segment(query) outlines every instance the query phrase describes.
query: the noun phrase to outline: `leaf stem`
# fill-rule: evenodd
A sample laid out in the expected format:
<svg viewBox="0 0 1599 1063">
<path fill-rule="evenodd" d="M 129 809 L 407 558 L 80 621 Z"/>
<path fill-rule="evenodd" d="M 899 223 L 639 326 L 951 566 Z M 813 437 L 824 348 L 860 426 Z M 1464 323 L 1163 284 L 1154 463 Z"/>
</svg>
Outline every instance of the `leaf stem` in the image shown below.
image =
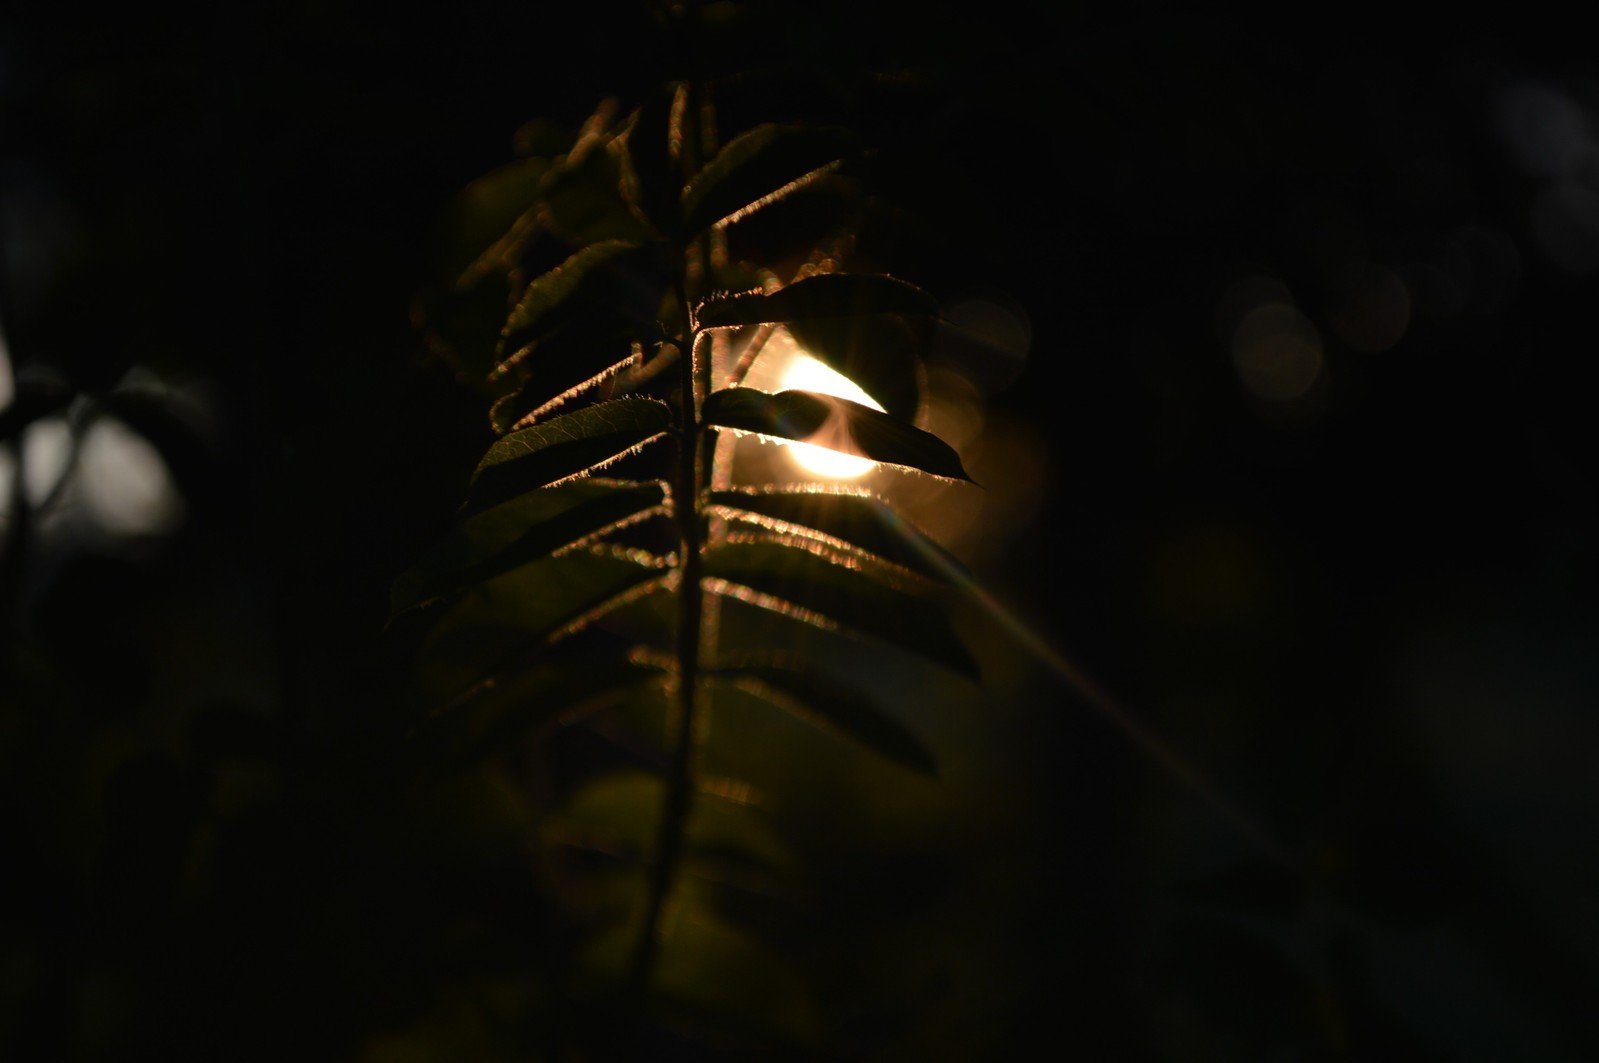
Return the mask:
<svg viewBox="0 0 1599 1063">
<path fill-rule="evenodd" d="M 709 476 L 700 405 L 709 389 L 710 366 L 700 364 L 700 333 L 695 326 L 689 288 L 705 285 L 700 247 L 691 239 L 677 249 L 674 265 L 675 294 L 684 331 L 673 341 L 679 352 L 680 417 L 677 467 L 673 484 L 673 510 L 679 538 L 676 651 L 675 727 L 643 920 L 629 975 L 636 1038 L 641 1034 L 651 978 L 659 950 L 663 909 L 674 885 L 692 799 L 705 604 L 701 576 L 703 546 L 701 498 L 702 476 Z M 681 165 L 685 187 L 700 166 L 700 107 L 703 99 L 697 83 L 699 2 L 690 0 L 683 21 L 683 48 L 690 75 Z"/>
<path fill-rule="evenodd" d="M 682 408 L 673 504 L 679 539 L 677 639 L 676 643 L 675 728 L 644 916 L 630 971 L 630 991 L 637 1010 L 642 1013 L 659 944 L 661 917 L 676 877 L 692 797 L 704 605 L 704 594 L 701 584 L 702 549 L 700 491 L 701 453 L 706 447 L 698 417 L 697 372 L 699 332 L 690 332 L 687 342 L 677 341 L 684 354 L 679 375 Z M 677 290 L 686 314 L 688 307 L 681 278 Z"/>
</svg>

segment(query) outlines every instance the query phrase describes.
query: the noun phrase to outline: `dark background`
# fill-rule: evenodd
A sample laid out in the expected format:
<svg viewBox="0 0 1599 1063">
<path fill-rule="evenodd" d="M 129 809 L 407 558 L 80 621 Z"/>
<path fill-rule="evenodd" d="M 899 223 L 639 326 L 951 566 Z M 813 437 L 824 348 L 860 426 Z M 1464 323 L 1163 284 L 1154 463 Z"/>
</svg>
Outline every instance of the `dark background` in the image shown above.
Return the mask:
<svg viewBox="0 0 1599 1063">
<path fill-rule="evenodd" d="M 943 791 L 832 764 L 845 789 L 797 805 L 812 878 L 809 971 L 823 1054 L 852 1058 L 1002 1058 L 1036 1036 L 1086 1058 L 1581 1058 L 1597 1044 L 1591 990 L 1599 981 L 1594 572 L 1589 369 L 1599 234 L 1599 80 L 1579 33 L 1524 6 L 1483 23 L 1395 7 L 1217 15 L 1152 4 L 1104 15 L 1039 5 L 815 4 L 776 9 L 750 64 L 906 75 L 892 103 L 851 116 L 884 145 L 892 198 L 920 223 L 895 253 L 904 271 L 947 300 L 977 291 L 1026 309 L 1033 340 L 1024 370 L 987 399 L 988 425 L 1032 473 L 970 544 L 979 577 L 1035 631 L 1147 722 L 1290 854 L 1285 870 L 981 614 L 963 620 L 995 678 L 933 741 L 952 762 Z M 366 7 L 334 1 L 171 18 L 38 7 L 0 19 L 5 332 L 14 371 L 102 393 L 134 365 L 200 383 L 209 414 L 199 457 L 178 469 L 189 519 L 160 540 L 40 533 L 5 607 L 0 1043 L 12 1059 L 102 1059 L 188 1049 L 219 1058 L 499 1058 L 582 1014 L 514 1000 L 563 944 L 560 918 L 532 888 L 516 829 L 487 789 L 418 794 L 387 771 L 397 667 L 379 647 L 388 583 L 445 524 L 488 434 L 477 400 L 428 355 L 407 314 L 435 270 L 437 218 L 456 189 L 509 156 L 511 133 L 535 116 L 576 126 L 603 95 L 634 98 L 671 66 L 641 4 Z M 1284 400 L 1248 371 L 1244 317 L 1274 301 L 1321 359 L 1309 391 Z"/>
</svg>

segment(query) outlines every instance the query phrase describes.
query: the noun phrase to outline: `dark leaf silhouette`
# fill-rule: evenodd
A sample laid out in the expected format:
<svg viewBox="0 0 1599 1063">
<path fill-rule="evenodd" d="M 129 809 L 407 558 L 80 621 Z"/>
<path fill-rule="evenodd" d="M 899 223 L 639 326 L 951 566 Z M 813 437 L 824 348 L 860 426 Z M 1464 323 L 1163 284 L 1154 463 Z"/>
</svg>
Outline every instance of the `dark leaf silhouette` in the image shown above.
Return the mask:
<svg viewBox="0 0 1599 1063">
<path fill-rule="evenodd" d="M 475 276 L 458 288 L 447 285 L 433 287 L 419 294 L 412 307 L 412 317 L 424 331 L 430 349 L 466 383 L 480 387 L 495 368 L 503 323 L 513 305 L 518 289 L 513 277 L 505 271 L 494 270 Z"/>
<path fill-rule="evenodd" d="M 588 137 L 547 174 L 542 186 L 540 219 L 548 229 L 572 247 L 580 248 L 604 241 L 616 240 L 643 242 L 659 238 L 653 227 L 623 194 L 625 144 L 617 135 L 605 134 Z"/>
<path fill-rule="evenodd" d="M 732 684 L 805 720 L 850 737 L 888 759 L 924 774 L 936 774 L 936 761 L 918 737 L 887 712 L 815 670 L 792 663 L 747 663 L 716 670 L 715 679 Z"/>
<path fill-rule="evenodd" d="M 640 860 L 648 858 L 654 824 L 636 815 L 640 808 L 658 807 L 664 786 L 659 775 L 631 771 L 609 773 L 585 784 L 556 819 L 555 828 L 565 842 L 586 843 Z M 707 794 L 691 808 L 684 831 L 688 855 L 715 860 L 731 860 L 772 871 L 793 867 L 793 856 L 754 810 Z"/>
<path fill-rule="evenodd" d="M 534 157 L 507 164 L 470 183 L 451 204 L 443 228 L 446 238 L 444 270 L 451 284 L 460 285 L 488 266 L 505 258 L 508 249 L 501 244 L 523 216 L 528 215 L 526 228 L 531 228 L 533 211 L 540 199 L 542 184 L 552 165 L 548 158 Z"/>
<path fill-rule="evenodd" d="M 607 656 L 577 656 L 542 662 L 513 671 L 478 689 L 462 702 L 427 718 L 412 737 L 411 746 L 425 770 L 440 775 L 469 769 L 529 732 L 548 727 L 611 700 L 641 684 L 659 679 L 660 671 L 618 652 Z"/>
<path fill-rule="evenodd" d="M 437 614 L 423 642 L 422 695 L 431 706 L 443 706 L 511 668 L 532 660 L 543 647 L 587 625 L 663 578 L 666 573 L 659 560 L 635 553 L 584 547 L 523 565 L 476 585 L 469 593 Z"/>
<path fill-rule="evenodd" d="M 761 125 L 731 140 L 682 191 L 682 210 L 685 230 L 692 234 L 724 220 L 732 220 L 782 196 L 833 165 L 851 150 L 854 140 L 846 131 L 834 128 L 806 128 L 769 124 Z"/>
<path fill-rule="evenodd" d="M 816 318 L 828 318 L 873 313 L 932 316 L 937 313 L 937 304 L 930 296 L 912 284 L 890 276 L 873 274 L 825 274 L 801 279 L 773 292 L 756 291 L 715 295 L 701 302 L 696 311 L 696 322 L 700 328 L 722 328 L 767 323 L 785 323 Z"/>
<path fill-rule="evenodd" d="M 524 348 L 518 355 L 501 363 L 489 379 L 495 387 L 518 387 L 497 399 L 490 411 L 491 426 L 501 435 L 519 426 L 517 422 L 544 417 L 576 395 L 597 385 L 637 360 L 637 346 L 632 331 L 621 322 L 603 319 L 574 322 L 533 347 Z"/>
<path fill-rule="evenodd" d="M 935 579 L 948 580 L 965 576 L 965 566 L 869 491 L 845 488 L 819 489 L 806 485 L 748 488 L 711 492 L 706 504 L 721 515 L 773 532 L 810 538 L 851 551 L 856 551 Z"/>
<path fill-rule="evenodd" d="M 919 654 L 963 674 L 976 677 L 977 666 L 951 628 L 940 607 L 932 601 L 886 585 L 857 570 L 781 543 L 728 543 L 706 552 L 704 570 L 707 586 L 713 591 L 825 627 L 842 627 Z"/>
<path fill-rule="evenodd" d="M 659 300 L 659 281 L 653 249 L 626 240 L 608 240 L 580 249 L 559 266 L 531 281 L 505 323 L 497 353 L 501 359 L 513 356 L 544 335 L 586 313 L 603 311 L 642 323 L 651 322 Z"/>
<path fill-rule="evenodd" d="M 955 451 L 937 437 L 860 403 L 832 396 L 793 390 L 770 394 L 751 388 L 734 388 L 717 391 L 706 399 L 703 414 L 707 423 L 723 428 L 812 444 L 873 459 L 879 463 L 917 470 L 948 479 L 970 481 Z"/>
<path fill-rule="evenodd" d="M 606 465 L 637 450 L 666 433 L 673 426 L 671 410 L 665 403 L 653 399 L 630 397 L 601 403 L 510 433 L 494 443 L 474 473 L 465 509 L 466 513 L 479 512 L 509 500 L 526 491 L 562 482 Z"/>
<path fill-rule="evenodd" d="M 659 511 L 665 492 L 660 484 L 587 479 L 529 492 L 462 521 L 412 569 L 395 582 L 390 606 L 397 611 L 449 594 L 619 526 Z"/>
<path fill-rule="evenodd" d="M 661 964 L 655 975 L 657 1006 L 673 1023 L 708 1032 L 718 1045 L 734 1044 L 747 1050 L 736 1058 L 816 1059 L 815 1038 L 819 1020 L 811 992 L 791 960 L 747 930 L 718 915 L 705 884 L 688 879 L 681 890 L 683 910 L 660 929 Z M 625 977 L 630 956 L 644 922 L 631 912 L 596 940 L 584 956 L 589 966 L 614 978 Z"/>
<path fill-rule="evenodd" d="M 679 158 L 675 146 L 681 142 L 682 130 L 674 127 L 674 116 L 679 117 L 686 100 L 680 98 L 686 91 L 686 85 L 674 84 L 657 89 L 647 94 L 643 103 L 629 115 L 623 132 L 617 141 L 622 167 L 621 191 L 632 205 L 647 217 L 659 221 L 670 218 L 675 207 L 678 188 L 675 171 Z"/>
</svg>

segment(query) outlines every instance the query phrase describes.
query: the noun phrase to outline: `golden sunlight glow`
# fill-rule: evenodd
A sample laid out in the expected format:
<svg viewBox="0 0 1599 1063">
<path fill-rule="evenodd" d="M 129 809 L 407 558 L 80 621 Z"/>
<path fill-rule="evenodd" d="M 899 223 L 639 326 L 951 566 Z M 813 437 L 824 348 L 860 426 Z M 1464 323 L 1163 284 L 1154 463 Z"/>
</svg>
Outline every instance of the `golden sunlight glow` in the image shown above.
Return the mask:
<svg viewBox="0 0 1599 1063">
<path fill-rule="evenodd" d="M 796 353 L 784 370 L 779 385 L 781 390 L 801 390 L 846 398 L 880 411 L 884 408 L 854 382 L 817 359 L 802 353 Z M 797 464 L 812 474 L 832 479 L 855 479 L 871 470 L 877 463 L 870 459 L 810 444 L 794 442 L 788 445 L 788 451 Z"/>
</svg>

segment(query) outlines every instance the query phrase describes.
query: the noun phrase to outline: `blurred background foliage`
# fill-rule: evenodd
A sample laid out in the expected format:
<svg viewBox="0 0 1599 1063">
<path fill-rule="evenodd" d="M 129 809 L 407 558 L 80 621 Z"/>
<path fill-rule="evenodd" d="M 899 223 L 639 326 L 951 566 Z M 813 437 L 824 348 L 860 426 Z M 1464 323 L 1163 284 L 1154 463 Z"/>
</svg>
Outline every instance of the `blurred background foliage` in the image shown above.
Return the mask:
<svg viewBox="0 0 1599 1063">
<path fill-rule="evenodd" d="M 1599 975 L 1593 488 L 1586 368 L 1599 249 L 1599 81 L 1579 35 L 1528 6 L 1481 24 L 1391 5 L 1215 15 L 1155 4 L 1097 14 L 1077 6 L 725 4 L 730 64 L 774 71 L 739 123 L 835 111 L 884 148 L 873 177 L 900 213 L 865 251 L 920 282 L 995 343 L 946 351 L 929 389 L 985 494 L 977 503 L 906 502 L 1034 631 L 1084 667 L 1277 836 L 1305 870 L 1284 872 L 1095 714 L 1013 636 L 974 608 L 961 621 L 986 672 L 984 688 L 896 691 L 944 767 L 930 782 L 794 728 L 728 715 L 796 870 L 793 894 L 747 901 L 734 922 L 760 927 L 775 956 L 735 957 L 716 939 L 682 950 L 687 1059 L 781 1039 L 794 1054 L 866 1059 L 991 1059 L 1042 1038 L 1086 1056 L 1163 1058 L 1583 1058 L 1599 1040 L 1588 996 Z M 389 581 L 443 528 L 489 435 L 479 407 L 411 327 L 409 302 L 437 271 L 437 219 L 457 189 L 510 156 L 509 134 L 535 116 L 574 129 L 603 96 L 637 99 L 667 72 L 648 9 L 639 4 L 369 9 L 335 0 L 166 20 L 132 9 L 93 20 L 36 6 L 0 18 L 0 231 L 5 253 L 0 407 L 48 391 L 64 405 L 5 443 L 4 485 L 37 505 L 22 562 L 7 569 L 0 709 L 5 865 L 0 934 L 0 1042 L 11 1059 L 109 1059 L 185 1051 L 223 1058 L 554 1058 L 607 1024 L 571 973 L 586 868 L 531 842 L 541 822 L 511 763 L 439 783 L 417 779 L 401 720 L 404 672 L 379 643 Z M 560 764 L 613 754 L 616 736 L 574 728 L 545 753 Z"/>
</svg>

